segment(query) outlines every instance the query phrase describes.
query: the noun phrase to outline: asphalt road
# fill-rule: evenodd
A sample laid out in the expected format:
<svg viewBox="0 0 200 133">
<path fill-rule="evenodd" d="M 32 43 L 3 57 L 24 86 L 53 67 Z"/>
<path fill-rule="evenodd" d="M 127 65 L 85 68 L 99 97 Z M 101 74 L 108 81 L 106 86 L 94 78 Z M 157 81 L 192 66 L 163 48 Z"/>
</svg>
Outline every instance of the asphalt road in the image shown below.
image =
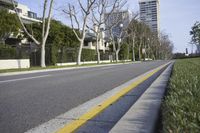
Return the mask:
<svg viewBox="0 0 200 133">
<path fill-rule="evenodd" d="M 133 64 L 129 64 L 108 66 L 70 70 L 53 71 L 49 72 L 44 72 L 29 74 L 18 75 L 8 76 L 0 76 L 0 133 L 20 133 L 24 132 L 45 122 L 73 108 L 114 88 L 156 67 L 166 63 L 166 61 L 158 61 L 154 62 L 149 62 Z"/>
</svg>

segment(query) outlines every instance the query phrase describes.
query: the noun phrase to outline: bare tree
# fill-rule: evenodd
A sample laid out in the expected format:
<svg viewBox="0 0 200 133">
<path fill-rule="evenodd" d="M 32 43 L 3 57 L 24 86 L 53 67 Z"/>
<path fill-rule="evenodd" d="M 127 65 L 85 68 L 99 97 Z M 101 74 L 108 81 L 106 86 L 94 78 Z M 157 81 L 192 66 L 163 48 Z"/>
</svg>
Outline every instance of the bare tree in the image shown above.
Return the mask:
<svg viewBox="0 0 200 133">
<path fill-rule="evenodd" d="M 127 32 L 128 24 L 129 22 L 125 24 L 125 20 L 128 20 L 129 15 L 124 16 L 124 18 L 120 17 L 119 13 L 123 11 L 119 10 L 128 2 L 126 1 L 122 1 L 122 3 L 117 3 L 119 4 L 119 8 L 115 10 L 111 16 L 112 18 L 112 23 L 111 21 L 110 26 L 108 26 L 109 35 L 113 48 L 114 53 L 115 51 L 115 58 L 117 63 L 119 60 L 119 53 L 121 49 L 122 43 L 123 45 L 122 41 L 127 37 Z M 113 32 L 116 30 L 117 27 L 117 33 Z"/>
<path fill-rule="evenodd" d="M 69 16 L 71 22 L 71 26 L 73 30 L 73 31 L 80 43 L 78 54 L 77 61 L 77 65 L 80 65 L 81 63 L 81 57 L 82 49 L 83 47 L 86 34 L 86 30 L 89 16 L 96 0 L 88 0 L 85 2 L 81 2 L 81 0 L 77 0 L 78 4 L 78 6 L 79 7 L 75 8 L 75 5 L 70 4 L 70 1 L 68 4 L 68 9 L 62 11 L 65 13 Z M 80 15 L 78 11 L 79 9 L 81 13 L 81 16 L 78 15 Z M 84 4 L 85 3 L 87 4 Z"/>
<path fill-rule="evenodd" d="M 137 27 L 137 34 L 139 43 L 138 44 L 138 57 L 140 62 L 141 58 L 141 52 L 142 44 L 142 40 L 144 35 L 143 31 L 144 33 L 143 28 L 144 30 L 143 25 L 143 23 L 142 25 L 141 21 Z"/>
<path fill-rule="evenodd" d="M 43 10 L 42 23 L 42 34 L 41 41 L 39 41 L 32 35 L 34 34 L 29 33 L 22 20 L 17 10 L 16 4 L 15 4 L 14 0 L 11 0 L 14 7 L 16 13 L 18 17 L 23 29 L 26 35 L 27 34 L 34 42 L 34 43 L 41 47 L 41 67 L 46 67 L 45 60 L 45 48 L 46 42 L 49 32 L 50 28 L 50 24 L 52 15 L 52 9 L 54 0 L 44 0 Z M 47 12 L 47 8 L 49 2 L 48 15 Z M 46 16 L 47 18 L 47 23 L 46 20 Z"/>
<path fill-rule="evenodd" d="M 137 27 L 137 34 L 139 41 L 138 48 L 138 52 L 139 60 L 141 60 L 142 55 L 141 54 L 142 48 L 143 48 L 147 47 L 145 45 L 145 39 L 147 39 L 147 32 L 149 29 L 149 27 L 144 23 L 142 22 L 141 21 Z M 144 52 L 146 51 L 142 51 Z M 143 53 L 145 54 L 147 53 Z"/>
<path fill-rule="evenodd" d="M 128 29 L 127 33 L 128 31 L 128 37 L 130 38 L 132 46 L 132 59 L 134 63 L 135 59 L 135 41 L 137 33 L 137 27 L 139 22 L 137 21 L 138 13 L 134 14 L 135 13 L 131 13 L 133 14 L 133 19 L 132 17 L 131 23 L 130 21 L 127 31 Z"/>
<path fill-rule="evenodd" d="M 171 59 L 173 54 L 173 52 L 172 54 L 174 46 L 170 39 L 169 40 L 169 36 L 167 34 L 163 33 L 161 33 L 160 36 L 160 49 L 159 47 L 160 53 L 160 59 L 166 59 L 164 60 Z"/>
<path fill-rule="evenodd" d="M 121 22 L 119 25 L 119 26 L 121 29 L 120 35 L 117 37 L 117 41 L 115 42 L 117 42 L 116 55 L 116 62 L 120 61 L 119 60 L 119 53 L 121 49 L 121 47 L 123 43 L 122 44 L 123 40 L 127 37 L 127 31 L 125 30 L 127 30 Z"/>
<path fill-rule="evenodd" d="M 158 36 L 159 35 L 155 32 L 151 32 L 149 36 L 148 47 L 149 56 L 152 56 L 149 58 L 152 58 L 154 60 L 158 59 L 158 55 L 160 44 Z"/>
<path fill-rule="evenodd" d="M 99 44 L 101 40 L 102 42 L 100 43 L 103 43 L 102 39 L 105 39 L 101 37 L 103 36 L 102 35 L 105 30 L 107 30 L 102 26 L 105 24 L 109 17 L 113 12 L 114 11 L 118 8 L 120 1 L 123 1 L 121 0 L 97 0 L 94 5 L 95 5 L 92 9 L 92 18 L 93 30 L 92 28 L 88 28 L 90 29 L 95 33 L 96 37 L 96 44 L 97 60 L 98 65 L 100 62 L 100 53 L 99 49 L 100 45 Z M 109 10 L 110 10 L 110 11 L 108 15 L 104 16 L 106 12 L 107 11 Z M 88 25 L 87 27 L 89 27 Z"/>
</svg>

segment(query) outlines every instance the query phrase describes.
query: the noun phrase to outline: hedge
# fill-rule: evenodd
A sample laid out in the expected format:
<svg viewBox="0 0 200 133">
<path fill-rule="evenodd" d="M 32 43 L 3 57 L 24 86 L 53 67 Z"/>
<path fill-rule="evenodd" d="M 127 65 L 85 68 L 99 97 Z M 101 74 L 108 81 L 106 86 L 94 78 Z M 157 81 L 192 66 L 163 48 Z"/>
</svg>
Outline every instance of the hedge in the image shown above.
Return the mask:
<svg viewBox="0 0 200 133">
<path fill-rule="evenodd" d="M 16 49 L 11 47 L 11 46 L 6 45 L 2 44 L 0 44 L 0 59 L 15 59 L 16 57 Z"/>
</svg>

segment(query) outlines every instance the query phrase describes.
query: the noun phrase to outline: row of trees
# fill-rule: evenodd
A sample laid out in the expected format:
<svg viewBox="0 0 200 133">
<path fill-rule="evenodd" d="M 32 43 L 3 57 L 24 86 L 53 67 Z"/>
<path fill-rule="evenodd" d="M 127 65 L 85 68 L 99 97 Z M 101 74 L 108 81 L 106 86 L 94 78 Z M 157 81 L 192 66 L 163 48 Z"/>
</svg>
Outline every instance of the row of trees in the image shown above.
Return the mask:
<svg viewBox="0 0 200 133">
<path fill-rule="evenodd" d="M 95 33 L 96 41 L 96 50 L 98 63 L 100 63 L 99 41 L 101 37 L 100 32 L 105 31 L 110 31 L 110 39 L 111 49 L 115 54 L 115 58 L 118 62 L 120 51 L 124 51 L 125 45 L 127 49 L 127 54 L 132 53 L 132 60 L 135 61 L 136 59 L 141 60 L 142 58 L 161 59 L 166 59 L 171 57 L 173 48 L 173 45 L 168 36 L 164 34 L 157 35 L 157 33 L 153 33 L 148 26 L 141 22 L 137 20 L 137 15 L 134 16 L 128 26 L 121 27 L 121 32 L 119 37 L 114 36 L 112 32 L 112 28 L 120 24 L 124 20 L 119 20 L 114 23 L 109 27 L 105 30 L 105 23 L 109 17 L 112 13 L 116 13 L 122 9 L 126 3 L 126 0 L 89 0 L 82 2 L 79 0 L 73 6 L 70 1 L 65 1 L 68 3 L 68 7 L 62 11 L 68 16 L 68 17 L 71 22 L 71 27 L 65 26 L 60 22 L 52 19 L 51 17 L 53 4 L 53 0 L 44 0 L 42 22 L 34 24 L 28 25 L 23 24 L 19 14 L 17 12 L 14 2 L 13 3 L 20 23 L 26 37 L 27 37 L 41 48 L 41 67 L 46 67 L 45 60 L 45 50 L 46 44 L 52 44 L 55 49 L 61 46 L 73 47 L 77 46 L 78 50 L 77 63 L 79 66 L 81 63 L 81 59 L 82 51 L 87 30 L 91 30 Z M 110 13 L 106 16 L 104 14 L 108 12 Z M 127 59 L 130 57 L 127 55 Z"/>
<path fill-rule="evenodd" d="M 86 29 L 92 30 L 96 35 L 96 48 L 98 57 L 97 59 L 99 64 L 100 60 L 100 56 L 99 47 L 100 33 L 103 29 L 104 32 L 108 30 L 110 34 L 109 39 L 112 46 L 112 50 L 115 54 L 115 59 L 117 63 L 119 59 L 119 54 L 123 45 L 128 43 L 128 48 L 132 47 L 132 53 L 133 57 L 132 58 L 135 62 L 135 50 L 138 49 L 138 59 L 141 60 L 142 56 L 142 50 L 144 58 L 149 57 L 147 58 L 160 59 L 168 59 L 172 57 L 173 45 L 169 38 L 166 34 L 162 33 L 158 34 L 159 33 L 153 33 L 149 27 L 145 24 L 137 20 L 137 15 L 133 15 L 132 21 L 127 26 L 123 26 L 123 20 L 119 20 L 113 21 L 110 25 L 105 28 L 105 24 L 109 18 L 113 14 L 119 12 L 123 9 L 127 2 L 126 0 L 88 0 L 85 4 L 78 0 L 78 4 L 76 5 L 68 4 L 68 9 L 64 10 L 64 11 L 69 17 L 71 21 L 71 26 L 80 43 L 79 52 L 78 57 L 77 64 L 80 64 L 81 52 L 86 32 L 85 33 Z M 117 25 L 121 28 L 119 36 L 114 35 L 113 30 Z M 77 10 L 81 10 L 81 18 L 79 13 L 77 14 Z M 128 49 L 127 52 L 131 52 Z M 132 45 L 129 43 L 132 42 Z"/>
<path fill-rule="evenodd" d="M 135 16 L 135 19 L 132 19 L 127 29 L 126 30 L 127 33 L 126 34 L 124 37 L 124 41 L 129 44 L 132 50 L 132 60 L 135 61 L 136 59 L 136 54 L 135 54 L 136 52 L 138 56 L 138 60 L 141 60 L 146 58 L 149 59 L 168 59 L 172 58 L 173 44 L 170 40 L 168 35 L 167 35 L 164 33 L 159 33 L 152 32 L 152 30 L 147 25 L 142 22 L 138 21 Z"/>
</svg>

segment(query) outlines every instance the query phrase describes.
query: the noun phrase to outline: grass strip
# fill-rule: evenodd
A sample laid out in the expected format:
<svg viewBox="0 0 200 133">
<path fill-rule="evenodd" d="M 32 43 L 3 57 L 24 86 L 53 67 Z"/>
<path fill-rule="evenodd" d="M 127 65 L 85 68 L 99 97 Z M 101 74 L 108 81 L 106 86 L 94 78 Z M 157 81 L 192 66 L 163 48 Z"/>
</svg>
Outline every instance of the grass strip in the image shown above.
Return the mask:
<svg viewBox="0 0 200 133">
<path fill-rule="evenodd" d="M 200 58 L 195 58 L 191 59 L 187 59 L 177 60 L 176 61 L 173 68 L 172 75 L 170 79 L 168 91 L 162 106 L 162 117 L 163 131 L 161 132 L 168 133 L 199 133 L 200 131 Z"/>
</svg>

